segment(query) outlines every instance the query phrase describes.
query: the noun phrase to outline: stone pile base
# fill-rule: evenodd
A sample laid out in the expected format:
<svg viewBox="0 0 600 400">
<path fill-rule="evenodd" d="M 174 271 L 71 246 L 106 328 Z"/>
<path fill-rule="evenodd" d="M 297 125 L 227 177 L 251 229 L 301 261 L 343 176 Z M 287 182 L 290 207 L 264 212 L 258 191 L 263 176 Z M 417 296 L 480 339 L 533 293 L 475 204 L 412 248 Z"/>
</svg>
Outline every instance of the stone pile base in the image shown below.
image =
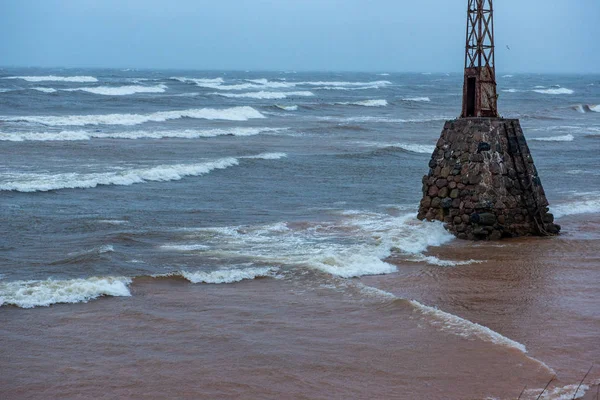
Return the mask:
<svg viewBox="0 0 600 400">
<path fill-rule="evenodd" d="M 447 122 L 431 158 L 429 174 L 423 178 L 423 195 L 418 214 L 419 219 L 443 221 L 447 230 L 462 239 L 477 240 L 495 240 L 505 237 L 557 235 L 561 227 L 553 223 L 555 218 L 548 211 L 548 202 L 520 125 L 519 121 L 496 118 L 466 118 Z"/>
</svg>

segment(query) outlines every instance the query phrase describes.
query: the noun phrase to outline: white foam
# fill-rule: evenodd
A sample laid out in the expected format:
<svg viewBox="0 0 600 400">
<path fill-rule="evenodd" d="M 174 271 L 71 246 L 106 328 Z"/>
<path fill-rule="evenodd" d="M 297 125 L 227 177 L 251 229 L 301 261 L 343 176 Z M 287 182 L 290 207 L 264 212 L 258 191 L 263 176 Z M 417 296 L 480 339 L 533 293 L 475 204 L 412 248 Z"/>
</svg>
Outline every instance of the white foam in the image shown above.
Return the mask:
<svg viewBox="0 0 600 400">
<path fill-rule="evenodd" d="M 63 89 L 66 91 L 82 91 L 94 94 L 112 96 L 117 96 L 130 95 L 138 93 L 164 93 L 168 87 L 163 84 L 153 86 L 147 86 L 133 85 L 114 87 L 107 86 L 89 87 L 83 87 L 71 89 Z"/>
<path fill-rule="evenodd" d="M 52 88 L 38 87 L 34 87 L 36 88 L 32 88 L 35 90 L 46 93 L 53 93 L 57 92 L 57 90 Z"/>
<path fill-rule="evenodd" d="M 336 87 L 379 87 L 393 84 L 389 81 L 385 80 L 379 80 L 381 81 L 361 82 L 333 81 L 314 81 L 302 82 L 294 83 L 297 85 L 315 86 Z"/>
<path fill-rule="evenodd" d="M 8 181 L 0 181 L 0 191 L 37 192 L 63 189 L 92 188 L 102 185 L 129 185 L 150 182 L 160 182 L 180 180 L 188 176 L 199 176 L 207 174 L 214 170 L 225 169 L 229 167 L 239 165 L 239 159 L 230 157 L 204 163 L 164 165 L 154 167 L 119 170 L 97 173 L 70 173 L 48 174 L 23 173 L 11 174 Z M 286 153 L 265 153 L 253 156 L 248 156 L 239 158 L 251 158 L 267 160 L 273 160 L 285 157 Z"/>
<path fill-rule="evenodd" d="M 310 97 L 315 95 L 309 91 L 282 92 L 271 92 L 261 91 L 259 92 L 253 92 L 236 94 L 232 93 L 211 93 L 213 94 L 231 98 L 242 98 L 265 99 L 283 99 L 294 96 L 297 97 Z"/>
<path fill-rule="evenodd" d="M 575 139 L 573 135 L 572 134 L 568 134 L 568 135 L 561 136 L 545 137 L 535 138 L 531 138 L 528 140 L 535 141 L 539 141 L 560 142 L 570 142 L 574 140 Z"/>
<path fill-rule="evenodd" d="M 432 325 L 437 327 L 444 331 L 466 338 L 477 338 L 481 340 L 521 351 L 523 353 L 528 353 L 525 345 L 510 339 L 486 327 L 430 306 L 426 306 L 415 300 L 411 300 L 410 303 L 417 311 L 429 318 L 428 322 Z"/>
<path fill-rule="evenodd" d="M 512 88 L 511 89 L 501 90 L 504 92 L 510 93 L 514 93 L 521 92 L 521 90 L 516 89 Z"/>
<path fill-rule="evenodd" d="M 113 225 L 122 225 L 130 223 L 128 222 L 130 221 L 122 220 L 98 220 L 97 222 L 99 223 Z"/>
<path fill-rule="evenodd" d="M 207 245 L 224 257 L 248 257 L 256 261 L 314 268 L 344 278 L 367 275 L 376 275 L 396 272 L 396 267 L 384 260 L 394 252 L 395 257 L 411 260 L 431 246 L 439 246 L 455 238 L 443 228 L 442 223 L 426 223 L 416 220 L 413 214 L 396 217 L 384 214 L 355 212 L 342 214 L 336 221 L 303 224 L 298 226 L 282 223 L 259 226 L 251 226 L 199 228 L 189 232 L 188 240 L 197 238 L 199 244 Z"/>
<path fill-rule="evenodd" d="M 537 93 L 555 95 L 569 94 L 574 94 L 574 90 L 573 90 L 566 88 L 552 88 L 548 89 L 534 89 L 533 91 Z"/>
<path fill-rule="evenodd" d="M 11 181 L 0 183 L 0 190 L 9 191 L 30 192 L 80 188 L 93 188 L 99 185 L 129 185 L 154 181 L 169 181 L 180 180 L 187 176 L 198 176 L 206 174 L 216 169 L 223 169 L 240 164 L 236 158 L 225 158 L 216 161 L 194 164 L 187 164 L 163 165 L 155 167 L 133 169 L 122 171 L 115 171 L 100 173 L 73 173 L 51 174 L 14 174 Z"/>
<path fill-rule="evenodd" d="M 181 271 L 180 275 L 189 281 L 193 283 L 225 284 L 254 279 L 261 277 L 270 277 L 274 275 L 277 270 L 276 268 L 268 267 L 262 268 L 250 268 L 238 269 L 220 270 L 208 272 L 199 271 L 193 272 Z"/>
<path fill-rule="evenodd" d="M 565 400 L 580 399 L 584 397 L 586 393 L 590 388 L 588 385 L 582 384 L 580 388 L 578 383 L 561 387 L 557 387 L 548 389 L 540 396 L 543 390 L 542 388 L 538 389 L 530 389 L 525 392 L 525 399 L 530 400 Z"/>
<path fill-rule="evenodd" d="M 253 159 L 274 160 L 276 160 L 287 157 L 287 153 L 276 152 L 274 153 L 262 153 L 257 155 L 241 157 L 239 158 Z"/>
<path fill-rule="evenodd" d="M 367 100 L 352 102 L 340 102 L 335 104 L 340 105 L 353 105 L 357 106 L 374 107 L 384 107 L 388 105 L 388 104 L 387 100 L 381 99 L 383 100 Z"/>
<path fill-rule="evenodd" d="M 505 78 L 511 78 L 515 76 L 513 75 L 505 75 L 501 77 Z"/>
<path fill-rule="evenodd" d="M 210 108 L 155 112 L 150 114 L 109 114 L 87 115 L 53 116 L 0 117 L 0 120 L 12 122 L 28 122 L 54 126 L 74 126 L 97 125 L 123 125 L 127 126 L 140 124 L 148 122 L 161 122 L 174 119 L 187 118 L 218 120 L 245 121 L 249 119 L 262 118 L 266 117 L 252 107 L 245 106 L 222 109 L 210 109 Z"/>
<path fill-rule="evenodd" d="M 573 106 L 572 108 L 578 112 L 584 114 L 586 111 L 584 105 L 580 104 Z"/>
<path fill-rule="evenodd" d="M 25 80 L 31 82 L 42 82 L 46 81 L 63 82 L 68 82 L 87 83 L 98 82 L 97 78 L 90 76 L 67 76 L 69 77 L 59 76 L 50 75 L 48 76 L 17 76 L 2 78 L 5 79 L 18 79 Z"/>
<path fill-rule="evenodd" d="M 23 308 L 31 308 L 41 306 L 47 306 L 58 303 L 74 303 L 85 302 L 103 296 L 131 296 L 128 286 L 131 282 L 131 278 L 119 277 L 93 277 L 85 279 L 57 280 L 49 279 L 41 281 L 17 281 L 0 283 L 0 305 L 14 305 Z"/>
<path fill-rule="evenodd" d="M 393 143 L 367 142 L 357 142 L 355 143 L 371 147 L 386 148 L 400 148 L 407 151 L 416 153 L 427 154 L 432 154 L 436 147 L 433 145 L 428 145 L 409 143 L 399 143 L 401 142 Z"/>
<path fill-rule="evenodd" d="M 589 109 L 593 112 L 597 112 L 600 113 L 600 105 L 589 105 Z"/>
<path fill-rule="evenodd" d="M 32 132 L 12 133 L 0 132 L 0 141 L 69 141 L 90 140 L 95 138 L 102 139 L 150 139 L 173 138 L 189 139 L 206 138 L 228 135 L 235 136 L 252 136 L 262 134 L 272 134 L 288 129 L 286 128 L 272 128 L 262 127 L 252 128 L 235 127 L 226 129 L 192 130 L 148 131 L 97 132 L 81 131 L 41 132 Z"/>
<path fill-rule="evenodd" d="M 590 194 L 584 197 L 586 199 L 576 200 L 562 204 L 553 204 L 551 207 L 552 214 L 557 218 L 570 215 L 589 214 L 595 214 L 600 213 L 600 194 Z"/>
<path fill-rule="evenodd" d="M 161 249 L 171 251 L 177 251 L 186 252 L 197 251 L 206 250 L 210 248 L 211 247 L 199 244 L 191 244 L 189 245 L 164 245 L 160 246 Z"/>
<path fill-rule="evenodd" d="M 276 105 L 276 107 L 286 111 L 296 111 L 298 110 L 298 106 L 296 105 L 287 106 L 283 105 Z"/>
<path fill-rule="evenodd" d="M 404 119 L 384 117 L 365 116 L 355 117 L 335 117 L 327 116 L 325 117 L 317 117 L 318 120 L 339 122 L 344 123 L 360 122 L 377 123 L 421 123 L 439 121 L 444 121 L 449 120 L 455 118 L 450 116 L 436 116 L 421 118 L 408 119 Z"/>
<path fill-rule="evenodd" d="M 428 97 L 410 97 L 408 98 L 401 99 L 404 101 L 417 102 L 431 102 L 431 99 Z"/>
<path fill-rule="evenodd" d="M 387 73 L 381 73 L 376 75 L 380 76 L 388 76 L 391 74 Z"/>
</svg>

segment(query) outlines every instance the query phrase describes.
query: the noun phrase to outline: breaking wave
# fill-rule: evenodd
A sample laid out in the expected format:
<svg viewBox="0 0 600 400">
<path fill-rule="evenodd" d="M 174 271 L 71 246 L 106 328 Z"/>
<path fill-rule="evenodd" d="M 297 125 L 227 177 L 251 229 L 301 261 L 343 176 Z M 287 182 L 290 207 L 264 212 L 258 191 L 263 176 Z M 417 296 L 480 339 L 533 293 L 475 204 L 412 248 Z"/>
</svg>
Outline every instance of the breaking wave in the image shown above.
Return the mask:
<svg viewBox="0 0 600 400">
<path fill-rule="evenodd" d="M 600 113 L 600 105 L 576 104 L 578 105 L 573 105 L 571 108 L 576 111 L 583 114 L 587 112 L 596 112 Z"/>
<path fill-rule="evenodd" d="M 249 119 L 262 118 L 266 117 L 252 107 L 245 106 L 225 109 L 212 109 L 208 108 L 173 111 L 165 111 L 148 114 L 110 114 L 88 115 L 50 116 L 46 116 L 0 117 L 0 121 L 13 122 L 27 122 L 53 126 L 74 126 L 97 125 L 133 125 L 142 124 L 148 122 L 159 122 L 176 119 L 187 118 L 218 120 L 245 121 Z"/>
<path fill-rule="evenodd" d="M 307 97 L 314 96 L 313 92 L 307 91 L 285 92 L 271 92 L 261 91 L 259 92 L 253 92 L 236 94 L 230 93 L 212 93 L 212 94 L 226 97 L 231 98 L 242 98 L 265 99 L 283 99 L 294 96 L 299 97 Z"/>
<path fill-rule="evenodd" d="M 572 134 L 568 134 L 568 135 L 561 136 L 545 137 L 535 138 L 531 138 L 528 140 L 532 141 L 536 141 L 557 142 L 570 142 L 574 140 L 575 139 L 573 135 Z"/>
<path fill-rule="evenodd" d="M 572 90 L 567 88 L 551 88 L 549 89 L 535 89 L 532 91 L 538 93 L 542 94 L 559 95 L 566 94 L 568 95 L 576 93 Z"/>
<path fill-rule="evenodd" d="M 288 129 L 286 128 L 268 128 L 264 127 L 250 128 L 237 127 L 239 128 L 199 130 L 146 131 L 103 132 L 77 131 L 41 132 L 33 132 L 11 133 L 0 132 L 0 141 L 12 141 L 16 142 L 27 141 L 74 141 L 98 139 L 151 139 L 174 138 L 190 139 L 216 137 L 219 136 L 251 136 L 268 133 L 275 133 Z"/>
<path fill-rule="evenodd" d="M 274 106 L 282 110 L 287 111 L 296 111 L 298 110 L 298 106 L 296 105 L 284 106 L 286 105 L 276 105 Z"/>
<path fill-rule="evenodd" d="M 364 101 L 350 102 L 339 102 L 334 104 L 339 105 L 351 105 L 355 106 L 376 107 L 384 107 L 388 105 L 388 104 L 387 100 L 362 100 Z"/>
<path fill-rule="evenodd" d="M 19 79 L 24 80 L 30 82 L 43 82 L 45 81 L 62 82 L 91 83 L 98 82 L 97 78 L 90 76 L 71 76 L 67 77 L 50 75 L 48 76 L 20 76 L 6 77 L 2 79 Z"/>
<path fill-rule="evenodd" d="M 310 81 L 302 82 L 280 81 L 270 81 L 266 79 L 252 79 L 246 80 L 242 83 L 224 85 L 225 81 L 221 78 L 211 79 L 203 79 L 180 77 L 173 77 L 173 79 L 186 83 L 193 83 L 201 87 L 229 91 L 255 89 L 261 90 L 268 89 L 279 89 L 292 88 L 300 86 L 304 86 L 317 87 L 317 89 L 327 89 L 344 90 L 357 89 L 378 88 L 392 84 L 388 81 L 356 82 L 332 81 Z"/>
<path fill-rule="evenodd" d="M 408 143 L 391 143 L 369 142 L 355 142 L 358 144 L 369 147 L 386 148 L 398 148 L 409 152 L 425 154 L 432 154 L 435 149 L 435 145 L 427 145 Z"/>
<path fill-rule="evenodd" d="M 31 308 L 41 306 L 47 306 L 58 303 L 76 303 L 85 302 L 103 296 L 132 296 L 127 286 L 132 282 L 130 278 L 120 277 L 93 277 L 85 279 L 57 280 L 52 279 L 42 280 L 0 282 L 0 305 L 12 305 L 23 308 Z"/>
<path fill-rule="evenodd" d="M 199 176 L 207 174 L 212 171 L 239 165 L 239 160 L 235 158 L 224 158 L 218 160 L 194 164 L 161 165 L 154 167 L 112 171 L 100 173 L 70 173 L 48 174 L 11 174 L 10 181 L 0 182 L 0 191 L 37 192 L 63 189 L 92 188 L 102 185 L 129 185 L 148 182 L 159 182 L 180 180 L 188 176 Z M 267 153 L 251 157 L 269 160 L 278 159 L 286 155 L 283 153 Z"/>
<path fill-rule="evenodd" d="M 431 102 L 431 99 L 428 97 L 411 97 L 407 98 L 403 98 L 402 100 L 404 101 L 415 102 Z"/>
<path fill-rule="evenodd" d="M 311 268 L 344 278 L 394 273 L 398 268 L 385 260 L 392 255 L 408 261 L 428 262 L 427 259 L 416 259 L 431 246 L 439 246 L 454 239 L 440 224 L 419 222 L 412 214 L 399 217 L 374 213 L 357 213 L 347 212 L 340 216 L 341 220 L 310 223 L 279 223 L 267 225 L 200 228 L 187 232 L 184 245 L 191 245 L 192 239 L 225 257 L 236 259 L 243 257 L 255 262 Z"/>
<path fill-rule="evenodd" d="M 199 271 L 193 272 L 182 271 L 177 273 L 192 283 L 201 283 L 216 284 L 233 283 L 245 280 L 252 280 L 257 278 L 273 276 L 277 270 L 276 268 L 268 267 L 261 268 L 257 267 L 255 268 L 233 269 L 212 271 L 208 272 Z"/>
<path fill-rule="evenodd" d="M 510 339 L 486 327 L 430 306 L 426 306 L 415 300 L 411 300 L 410 303 L 416 310 L 425 316 L 429 317 L 428 323 L 452 334 L 466 338 L 478 338 L 482 340 L 518 350 L 524 353 L 528 353 L 525 345 Z"/>
<path fill-rule="evenodd" d="M 168 87 L 163 84 L 153 86 L 148 86 L 132 85 L 116 87 L 105 86 L 91 87 L 84 87 L 69 89 L 62 89 L 68 91 L 82 91 L 94 94 L 112 96 L 117 96 L 130 95 L 138 93 L 164 93 Z"/>
<path fill-rule="evenodd" d="M 46 93 L 53 93 L 57 92 L 57 90 L 52 88 L 38 87 L 34 87 L 36 88 L 32 88 L 35 90 Z"/>
<path fill-rule="evenodd" d="M 600 193 L 585 194 L 585 200 L 583 195 L 578 195 L 579 199 L 567 203 L 555 205 L 557 204 L 551 205 L 551 211 L 556 218 L 571 215 L 575 215 L 593 213 L 600 213 Z"/>
</svg>

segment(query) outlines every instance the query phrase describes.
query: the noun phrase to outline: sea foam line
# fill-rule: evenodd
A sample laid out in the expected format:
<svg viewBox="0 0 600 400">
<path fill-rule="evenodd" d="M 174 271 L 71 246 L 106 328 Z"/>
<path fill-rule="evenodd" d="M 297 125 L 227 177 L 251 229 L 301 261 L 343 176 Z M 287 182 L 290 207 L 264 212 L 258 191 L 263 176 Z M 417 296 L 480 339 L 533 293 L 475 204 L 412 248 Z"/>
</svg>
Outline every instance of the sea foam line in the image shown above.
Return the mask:
<svg viewBox="0 0 600 400">
<path fill-rule="evenodd" d="M 102 185 L 129 185 L 150 182 L 176 181 L 188 176 L 198 176 L 207 174 L 212 171 L 239 165 L 239 160 L 235 158 L 224 158 L 215 161 L 193 164 L 186 164 L 164 165 L 147 168 L 140 168 L 121 171 L 113 171 L 101 173 L 71 173 L 49 174 L 12 174 L 9 181 L 0 183 L 0 191 L 37 192 L 63 189 L 92 188 Z M 269 160 L 281 158 L 283 153 L 267 153 L 254 157 Z"/>
<path fill-rule="evenodd" d="M 58 303 L 76 303 L 85 302 L 103 296 L 131 296 L 128 286 L 133 280 L 125 277 L 92 277 L 85 279 L 57 280 L 56 279 L 4 282 L 0 282 L 0 305 L 13 305 L 23 308 L 31 308 L 41 306 L 47 306 Z"/>
<path fill-rule="evenodd" d="M 208 108 L 198 109 L 192 109 L 176 111 L 165 111 L 148 114 L 110 114 L 88 115 L 52 116 L 44 116 L 0 117 L 0 121 L 13 122 L 27 122 L 36 123 L 53 126 L 74 126 L 97 125 L 135 125 L 150 122 L 161 122 L 174 119 L 187 118 L 218 120 L 245 121 L 249 119 L 264 118 L 266 117 L 252 107 L 245 106 L 222 109 L 212 109 Z"/>
<path fill-rule="evenodd" d="M 68 77 L 60 76 L 51 75 L 47 76 L 18 76 L 6 77 L 2 79 L 17 79 L 24 80 L 30 82 L 42 82 L 47 81 L 62 82 L 66 82 L 89 83 L 98 82 L 98 79 L 92 76 L 66 76 Z"/>
<path fill-rule="evenodd" d="M 43 132 L 30 132 L 12 133 L 0 132 L 0 141 L 12 141 L 16 142 L 29 141 L 74 141 L 98 139 L 151 139 L 174 138 L 188 139 L 207 138 L 221 136 L 252 136 L 262 134 L 272 134 L 283 131 L 289 128 L 273 128 L 261 127 L 253 128 L 235 127 L 233 128 L 203 130 L 194 130 L 190 129 L 184 130 L 156 131 L 143 131 L 103 132 L 94 132 L 81 130 L 77 131 Z"/>
</svg>

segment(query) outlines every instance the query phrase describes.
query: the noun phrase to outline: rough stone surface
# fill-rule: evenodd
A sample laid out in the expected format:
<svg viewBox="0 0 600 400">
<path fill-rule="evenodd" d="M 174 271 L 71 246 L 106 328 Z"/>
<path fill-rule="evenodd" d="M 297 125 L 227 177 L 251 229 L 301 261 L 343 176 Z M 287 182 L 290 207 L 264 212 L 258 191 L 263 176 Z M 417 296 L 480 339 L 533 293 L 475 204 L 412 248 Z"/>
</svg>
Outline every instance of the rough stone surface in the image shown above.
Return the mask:
<svg viewBox="0 0 600 400">
<path fill-rule="evenodd" d="M 554 217 L 548 211 L 548 202 L 520 125 L 519 120 L 492 118 L 465 118 L 447 122 L 429 163 L 430 171 L 423 179 L 423 199 L 420 205 L 418 219 L 439 220 L 445 223 L 445 228 L 459 238 L 474 240 L 496 240 L 500 238 L 537 235 L 542 236 L 559 234 L 560 226 L 554 224 Z"/>
</svg>

